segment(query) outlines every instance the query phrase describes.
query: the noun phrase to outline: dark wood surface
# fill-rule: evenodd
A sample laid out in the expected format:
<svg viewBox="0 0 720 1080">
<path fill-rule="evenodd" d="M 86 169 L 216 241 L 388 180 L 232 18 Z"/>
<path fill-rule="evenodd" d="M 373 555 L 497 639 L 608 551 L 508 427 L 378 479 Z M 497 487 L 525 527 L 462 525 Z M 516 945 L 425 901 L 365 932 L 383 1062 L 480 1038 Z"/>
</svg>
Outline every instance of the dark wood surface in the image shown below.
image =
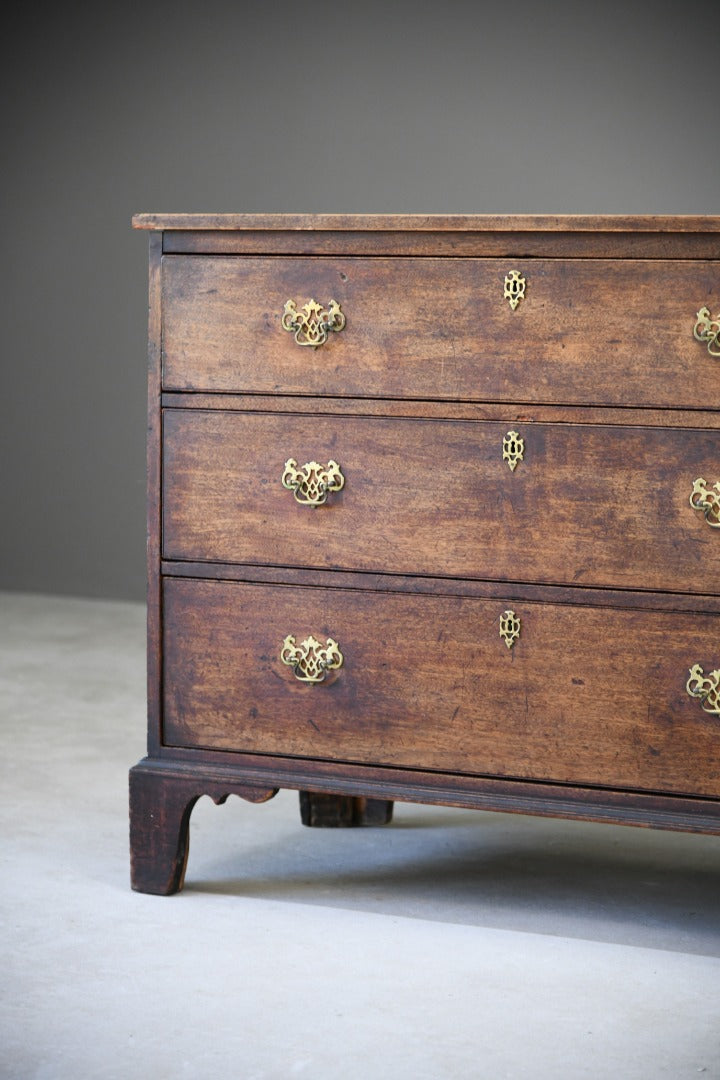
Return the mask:
<svg viewBox="0 0 720 1080">
<path fill-rule="evenodd" d="M 524 600 L 540 603 L 558 603 L 572 606 L 621 607 L 636 610 L 720 614 L 720 596 L 686 593 L 547 585 L 514 581 L 499 581 L 391 574 L 260 565 L 195 562 L 162 561 L 161 570 L 165 576 L 301 586 L 428 595 L 470 597 L 479 599 Z"/>
<path fill-rule="evenodd" d="M 224 803 L 231 792 L 251 802 L 264 802 L 276 795 L 277 789 L 236 780 L 231 786 L 205 777 L 201 780 L 188 774 L 184 777 L 172 776 L 161 769 L 147 767 L 140 763 L 129 770 L 130 811 L 131 884 L 136 891 L 165 895 L 179 891 L 183 885 L 189 850 L 189 823 L 193 806 L 202 795 L 209 795 L 218 804 Z"/>
<path fill-rule="evenodd" d="M 709 668 L 716 651 L 720 625 L 719 617 L 525 603 L 513 605 L 521 621 L 520 638 L 509 651 L 498 633 L 503 602 L 176 579 L 166 579 L 164 592 L 165 744 L 430 769 L 452 772 L 720 796 L 720 746 L 716 723 L 685 690 L 689 667 L 698 662 Z M 287 634 L 336 639 L 344 655 L 343 666 L 317 687 L 299 682 L 279 657 Z"/>
<path fill-rule="evenodd" d="M 719 311 L 720 217 L 352 215 L 137 215 L 134 227 L 151 230 L 148 434 L 148 758 L 130 770 L 132 887 L 165 894 L 183 887 L 191 809 L 203 793 L 222 803 L 230 793 L 261 803 L 282 786 L 301 791 L 302 820 L 318 826 L 388 820 L 394 799 L 720 833 L 720 748 L 718 721 L 685 692 L 690 665 L 720 665 L 720 537 L 688 503 L 694 479 L 720 480 L 718 362 L 691 335 L 697 310 Z M 290 456 L 299 461 L 334 457 L 346 474 L 345 490 L 319 511 L 298 506 L 278 478 Z M 319 350 L 301 348 L 278 325 L 285 302 L 340 301 L 348 325 Z M 337 638 L 345 662 L 319 687 L 300 683 L 278 655 L 288 633 Z M 503 462 L 497 437 L 511 428 L 525 438 L 525 459 L 512 474 Z M 527 276 L 527 295 L 514 313 L 502 296 L 503 275 L 513 268 Z M 510 606 L 521 619 L 521 637 L 509 651 L 499 635 L 499 615 Z"/>
<path fill-rule="evenodd" d="M 163 384 L 165 389 L 504 401 L 715 408 L 716 362 L 692 336 L 697 310 L 712 303 L 718 270 L 713 262 L 685 261 L 534 260 L 530 266 L 498 260 L 424 259 L 169 257 L 163 257 Z M 300 307 L 312 298 L 325 305 L 334 298 L 341 306 L 348 324 L 317 350 L 300 347 L 280 325 L 286 300 L 291 299 Z M 526 297 L 513 312 L 503 296 L 505 274 L 516 268 L 527 277 Z"/>
<path fill-rule="evenodd" d="M 158 755 L 144 759 L 134 769 L 173 779 L 193 779 L 200 785 L 209 781 L 231 792 L 233 782 L 242 789 L 255 788 L 272 793 L 275 784 L 282 788 L 438 805 L 573 818 L 589 821 L 668 828 L 678 831 L 720 833 L 720 800 L 655 792 L 630 791 L 591 786 L 557 784 L 388 767 L 285 757 L 234 753 L 186 748 L 162 748 Z"/>
<path fill-rule="evenodd" d="M 720 216 L 692 215 L 644 215 L 518 214 L 514 215 L 464 214 L 306 214 L 280 213 L 267 214 L 231 213 L 140 213 L 133 216 L 133 228 L 154 230 L 217 230 L 274 232 L 290 230 L 302 232 L 331 231 L 369 231 L 375 233 L 402 231 L 434 232 L 445 231 L 455 234 L 471 231 L 501 231 L 509 234 L 527 231 L 546 233 L 583 231 L 595 234 L 606 232 L 637 233 L 649 232 L 666 233 L 720 233 Z"/>
<path fill-rule="evenodd" d="M 161 535 L 162 417 L 160 404 L 161 398 L 161 236 L 151 235 L 149 243 L 148 374 L 148 399 L 146 452 L 147 470 L 147 504 L 146 554 L 147 562 L 147 667 L 148 753 L 158 752 L 161 742 L 162 703 L 161 698 L 162 674 L 162 660 L 160 645 L 162 629 L 160 560 L 161 552 Z"/>
<path fill-rule="evenodd" d="M 272 797 L 276 789 L 268 786 L 268 776 L 274 773 L 285 787 L 295 789 L 310 782 L 318 788 L 314 794 L 331 791 L 334 786 L 352 798 L 365 799 L 357 792 L 371 792 L 378 803 L 383 795 L 415 802 L 548 816 L 579 818 L 609 823 L 659 827 L 681 831 L 720 834 L 720 801 L 623 792 L 482 778 L 467 778 L 457 775 L 364 768 L 348 765 L 340 768 L 320 762 L 259 758 L 227 764 L 227 757 L 220 762 L 210 761 L 210 755 L 185 754 L 185 760 L 166 758 L 164 750 L 161 757 L 144 759 L 130 771 L 131 881 L 137 891 L 168 895 L 182 888 L 188 856 L 188 828 L 191 811 L 198 798 L 206 794 L 221 804 L 232 793 L 251 802 L 262 802 Z"/>
<path fill-rule="evenodd" d="M 304 395 L 271 395 L 210 392 L 164 392 L 161 397 L 162 407 L 222 411 L 299 413 L 309 415 L 401 417 L 411 419 L 499 420 L 511 427 L 518 423 L 559 423 L 720 429 L 720 411 L 707 408 L 671 409 L 634 408 L 629 406 L 605 407 L 554 405 L 532 403 L 450 402 L 419 399 L 415 400 L 323 397 Z"/>
<path fill-rule="evenodd" d="M 165 559 L 252 563 L 601 586 L 720 594 L 720 554 L 716 532 L 688 502 L 695 478 L 720 475 L 720 432 L 698 430 L 531 424 L 514 426 L 524 439 L 524 457 L 512 472 L 502 454 L 506 423 L 306 416 L 166 409 L 164 419 L 163 547 Z M 345 486 L 318 509 L 301 506 L 280 482 L 287 458 L 303 463 L 337 461 L 345 477 Z"/>
<path fill-rule="evenodd" d="M 390 795 L 415 802 L 551 816 L 584 818 L 608 823 L 649 825 L 688 832 L 720 833 L 720 802 L 685 798 L 532 784 L 427 773 L 418 775 L 404 771 L 363 769 L 346 765 L 341 770 L 323 763 L 276 761 L 269 764 L 285 787 L 294 788 L 309 781 L 320 788 L 310 796 L 315 800 L 325 791 L 329 801 L 346 798 L 387 808 L 393 804 L 377 796 Z M 174 894 L 183 887 L 189 851 L 189 820 L 196 801 L 205 794 L 221 805 L 231 793 L 251 802 L 261 803 L 273 797 L 277 789 L 267 784 L 268 758 L 234 765 L 218 764 L 195 754 L 192 760 L 145 759 L 130 770 L 130 822 L 131 886 L 138 891 L 162 895 Z M 345 797 L 329 794 L 329 783 L 348 793 Z M 354 794 L 359 791 L 374 792 L 374 799 Z"/>
<path fill-rule="evenodd" d="M 300 791 L 300 808 L 302 824 L 309 827 L 332 828 L 342 828 L 362 826 L 378 826 L 388 824 L 392 821 L 393 807 L 392 801 L 345 795 L 337 795 L 319 792 Z"/>
<path fill-rule="evenodd" d="M 164 254 L 275 255 L 411 256 L 418 259 L 438 257 L 550 258 L 717 259 L 720 255 L 720 237 L 717 232 L 611 231 L 555 231 L 544 233 L 536 231 L 470 231 L 464 232 L 407 230 L 374 232 L 357 230 L 341 231 L 274 230 L 270 232 L 250 229 L 207 231 L 190 229 L 162 233 Z"/>
</svg>

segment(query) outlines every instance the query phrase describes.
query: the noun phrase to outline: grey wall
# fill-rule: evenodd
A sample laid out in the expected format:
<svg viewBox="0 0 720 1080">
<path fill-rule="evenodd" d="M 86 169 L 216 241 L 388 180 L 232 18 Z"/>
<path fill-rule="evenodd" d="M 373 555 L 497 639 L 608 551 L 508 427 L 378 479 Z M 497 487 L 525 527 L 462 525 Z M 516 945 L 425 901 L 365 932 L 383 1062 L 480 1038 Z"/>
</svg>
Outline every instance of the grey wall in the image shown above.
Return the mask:
<svg viewBox="0 0 720 1080">
<path fill-rule="evenodd" d="M 592 212 L 720 213 L 717 52 L 712 15 L 706 3 L 498 3 L 216 3 L 128 5 L 123 15 L 104 8 L 59 5 L 55 15 L 35 16 L 33 6 L 4 28 L 2 294 L 3 381 L 0 396 L 0 588 L 141 599 L 144 594 L 144 381 L 146 302 L 146 236 L 129 230 L 133 211 Z"/>
</svg>

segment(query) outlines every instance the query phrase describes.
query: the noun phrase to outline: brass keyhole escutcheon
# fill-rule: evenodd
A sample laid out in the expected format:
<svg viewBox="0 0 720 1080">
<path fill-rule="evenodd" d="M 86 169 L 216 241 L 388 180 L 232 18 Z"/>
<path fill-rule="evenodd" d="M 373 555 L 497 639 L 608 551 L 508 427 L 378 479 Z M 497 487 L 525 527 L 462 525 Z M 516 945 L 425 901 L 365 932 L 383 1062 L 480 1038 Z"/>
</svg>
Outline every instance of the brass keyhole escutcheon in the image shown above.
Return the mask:
<svg viewBox="0 0 720 1080">
<path fill-rule="evenodd" d="M 517 466 L 518 462 L 523 460 L 525 446 L 524 439 L 515 431 L 513 430 L 506 433 L 503 439 L 503 460 L 507 462 L 510 470 L 514 472 Z"/>
<path fill-rule="evenodd" d="M 508 300 L 510 308 L 515 312 L 521 300 L 525 297 L 526 284 L 526 279 L 522 276 L 520 271 L 512 270 L 506 276 L 504 282 L 504 298 Z"/>
<path fill-rule="evenodd" d="M 501 614 L 500 619 L 500 635 L 509 650 L 513 647 L 520 635 L 521 625 L 520 619 L 513 610 L 509 609 Z"/>
</svg>

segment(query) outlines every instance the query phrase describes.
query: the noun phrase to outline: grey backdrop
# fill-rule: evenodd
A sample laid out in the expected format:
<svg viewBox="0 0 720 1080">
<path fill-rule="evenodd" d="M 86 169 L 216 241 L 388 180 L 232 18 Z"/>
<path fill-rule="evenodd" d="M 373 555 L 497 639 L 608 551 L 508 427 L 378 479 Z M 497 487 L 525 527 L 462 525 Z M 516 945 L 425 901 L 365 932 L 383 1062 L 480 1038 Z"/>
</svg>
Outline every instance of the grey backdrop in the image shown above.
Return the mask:
<svg viewBox="0 0 720 1080">
<path fill-rule="evenodd" d="M 0 588 L 140 599 L 144 596 L 144 387 L 146 300 L 146 236 L 129 229 L 135 211 L 238 211 L 719 213 L 720 203 L 716 26 L 706 3 L 530 3 L 388 3 L 128 4 L 123 15 L 105 7 L 59 6 L 55 15 L 36 15 L 34 5 L 4 28 L 3 100 L 3 302 L 4 374 L 0 396 Z"/>
</svg>

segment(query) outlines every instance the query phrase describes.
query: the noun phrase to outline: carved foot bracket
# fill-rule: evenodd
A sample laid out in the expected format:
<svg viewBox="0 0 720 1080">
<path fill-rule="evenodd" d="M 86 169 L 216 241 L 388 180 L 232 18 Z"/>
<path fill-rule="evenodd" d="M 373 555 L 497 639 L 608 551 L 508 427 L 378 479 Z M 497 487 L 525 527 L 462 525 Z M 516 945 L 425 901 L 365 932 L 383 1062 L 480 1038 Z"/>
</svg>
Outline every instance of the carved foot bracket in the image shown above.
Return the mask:
<svg viewBox="0 0 720 1080">
<path fill-rule="evenodd" d="M 394 801 L 361 797 L 316 793 L 318 792 L 300 791 L 300 808 L 302 824 L 311 827 L 341 827 L 376 826 L 388 824 L 392 819 Z"/>
<path fill-rule="evenodd" d="M 229 794 L 235 794 L 252 802 L 265 802 L 275 794 L 278 789 L 205 779 L 201 776 L 181 775 L 146 761 L 129 770 L 131 885 L 137 891 L 160 895 L 168 895 L 178 892 L 183 886 L 189 847 L 189 823 L 193 806 L 202 795 L 209 795 L 217 805 L 224 803 Z"/>
</svg>

